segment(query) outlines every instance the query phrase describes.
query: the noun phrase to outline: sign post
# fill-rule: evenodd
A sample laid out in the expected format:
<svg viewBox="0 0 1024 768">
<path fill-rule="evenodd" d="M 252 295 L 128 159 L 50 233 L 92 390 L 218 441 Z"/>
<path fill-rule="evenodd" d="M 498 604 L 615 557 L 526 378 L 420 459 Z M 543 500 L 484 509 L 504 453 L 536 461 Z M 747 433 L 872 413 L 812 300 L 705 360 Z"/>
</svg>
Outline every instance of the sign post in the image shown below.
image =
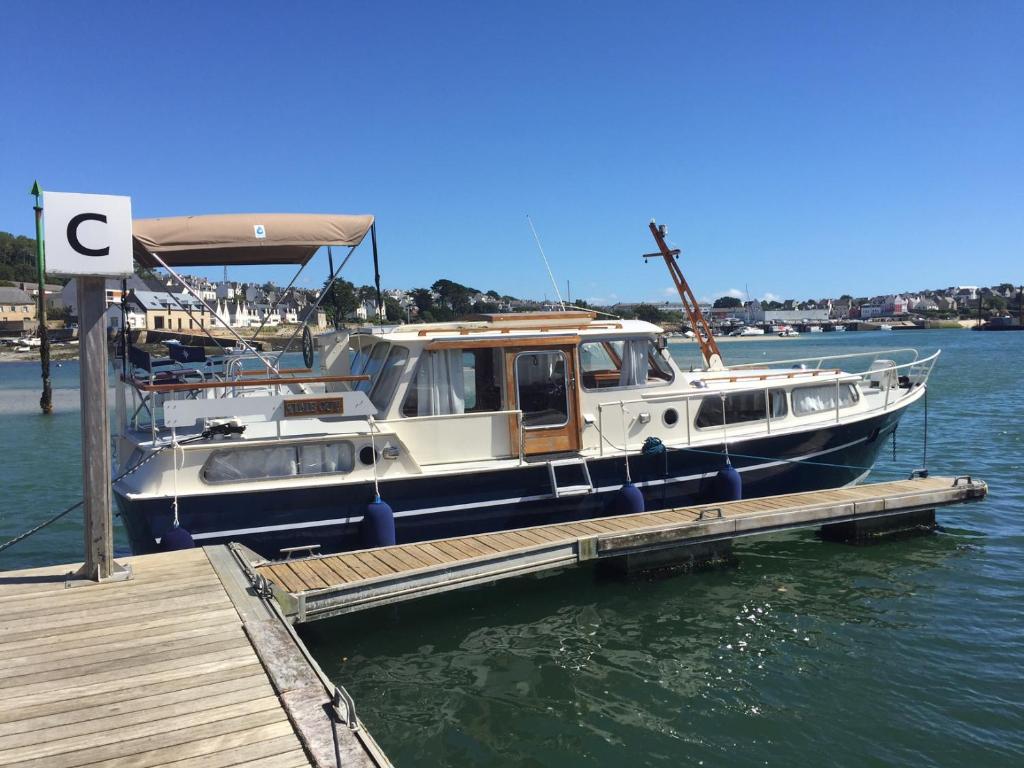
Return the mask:
<svg viewBox="0 0 1024 768">
<path fill-rule="evenodd" d="M 105 581 L 129 578 L 131 572 L 113 561 L 113 527 L 111 501 L 111 467 L 107 375 L 107 350 L 105 278 L 126 276 L 132 273 L 131 209 L 129 197 L 43 192 L 44 230 L 51 272 L 76 277 L 79 325 L 81 416 L 85 558 L 77 577 L 94 581 Z"/>
</svg>

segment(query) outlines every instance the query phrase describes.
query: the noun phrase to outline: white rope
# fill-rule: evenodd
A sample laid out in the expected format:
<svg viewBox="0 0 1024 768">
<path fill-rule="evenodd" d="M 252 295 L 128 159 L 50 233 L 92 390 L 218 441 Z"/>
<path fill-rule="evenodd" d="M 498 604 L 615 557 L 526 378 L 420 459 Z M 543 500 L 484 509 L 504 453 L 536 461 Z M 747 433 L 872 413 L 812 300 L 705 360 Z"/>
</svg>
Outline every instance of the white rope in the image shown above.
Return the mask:
<svg viewBox="0 0 1024 768">
<path fill-rule="evenodd" d="M 371 416 L 368 417 L 368 422 L 370 429 L 371 448 L 373 452 L 373 461 L 372 465 L 374 488 L 375 486 L 375 495 L 376 499 L 380 500 L 380 495 L 377 468 L 377 453 L 375 448 L 374 431 L 376 428 L 376 424 L 375 419 Z"/>
<path fill-rule="evenodd" d="M 623 437 L 623 452 L 625 463 L 626 476 L 627 484 L 631 484 L 631 478 L 628 449 L 628 437 L 626 429 L 626 411 L 624 403 L 620 402 L 620 412 L 622 421 Z"/>
<path fill-rule="evenodd" d="M 723 412 L 723 436 L 724 450 L 726 462 L 727 465 L 731 465 L 729 453 L 727 428 L 726 405 L 726 396 L 724 393 L 720 393 Z"/>
<path fill-rule="evenodd" d="M 178 451 L 181 450 L 182 456 L 182 468 L 184 465 L 184 450 L 179 446 L 176 435 L 176 430 L 172 426 L 172 440 L 173 494 L 173 510 L 174 516 L 173 527 L 177 529 L 180 525 L 179 518 L 178 491 Z"/>
</svg>

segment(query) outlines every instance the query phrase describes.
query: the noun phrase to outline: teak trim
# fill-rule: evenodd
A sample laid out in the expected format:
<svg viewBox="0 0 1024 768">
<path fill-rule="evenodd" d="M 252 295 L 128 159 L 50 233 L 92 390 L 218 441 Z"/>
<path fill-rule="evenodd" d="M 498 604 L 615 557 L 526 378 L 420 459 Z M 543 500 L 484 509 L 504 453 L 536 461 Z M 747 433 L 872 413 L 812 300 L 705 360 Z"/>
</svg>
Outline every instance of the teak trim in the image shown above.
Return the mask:
<svg viewBox="0 0 1024 768">
<path fill-rule="evenodd" d="M 245 381 L 209 381 L 190 383 L 152 384 L 135 381 L 133 383 L 139 390 L 147 392 L 164 393 L 205 389 L 228 389 L 232 388 L 290 384 L 297 384 L 331 382 L 355 382 L 368 381 L 370 377 L 365 375 L 356 376 L 330 376 L 256 379 Z"/>
<path fill-rule="evenodd" d="M 476 339 L 445 339 L 432 341 L 424 348 L 429 351 L 448 349 L 473 348 L 503 348 L 514 347 L 527 351 L 534 348 L 543 347 L 565 346 L 574 347 L 578 341 L 578 337 L 572 336 L 552 336 L 550 337 L 519 337 Z"/>
<path fill-rule="evenodd" d="M 466 335 L 476 333 L 505 333 L 527 331 L 533 331 L 544 332 L 574 330 L 582 331 L 587 330 L 599 330 L 608 329 L 621 330 L 623 327 L 622 323 L 609 321 L 609 322 L 578 324 L 546 324 L 506 326 L 481 328 L 480 327 L 464 328 L 426 329 L 418 330 L 417 335 L 423 337 L 433 334 L 449 334 L 457 332 L 461 335 Z"/>
</svg>

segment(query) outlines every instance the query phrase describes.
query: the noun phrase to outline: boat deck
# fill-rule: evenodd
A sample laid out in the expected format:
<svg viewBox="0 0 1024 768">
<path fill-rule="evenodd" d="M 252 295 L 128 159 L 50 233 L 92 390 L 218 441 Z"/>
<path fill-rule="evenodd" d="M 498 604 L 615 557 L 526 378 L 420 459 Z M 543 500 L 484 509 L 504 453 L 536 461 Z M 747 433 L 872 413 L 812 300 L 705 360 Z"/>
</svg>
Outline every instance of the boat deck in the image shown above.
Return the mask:
<svg viewBox="0 0 1024 768">
<path fill-rule="evenodd" d="M 293 621 L 303 622 L 537 571 L 568 566 L 588 560 L 614 558 L 803 527 L 831 525 L 913 513 L 986 496 L 986 483 L 965 478 L 921 477 L 906 480 L 602 518 L 322 556 L 313 556 L 274 562 L 254 562 L 256 573 L 271 582 L 280 603 Z"/>
<path fill-rule="evenodd" d="M 133 766 L 288 768 L 337 764 L 321 743 L 332 727 L 322 705 L 331 698 L 317 680 L 314 686 L 298 646 L 274 641 L 274 624 L 258 598 L 245 590 L 244 572 L 224 546 L 126 558 L 134 576 L 129 580 L 68 586 L 67 576 L 77 565 L 0 572 L 0 604 L 4 619 L 0 632 L 0 766 L 55 768 L 90 765 Z M 344 737 L 339 747 L 348 766 L 377 765 L 345 724 L 334 729 Z M 319 720 L 308 713 L 319 706 Z"/>
</svg>

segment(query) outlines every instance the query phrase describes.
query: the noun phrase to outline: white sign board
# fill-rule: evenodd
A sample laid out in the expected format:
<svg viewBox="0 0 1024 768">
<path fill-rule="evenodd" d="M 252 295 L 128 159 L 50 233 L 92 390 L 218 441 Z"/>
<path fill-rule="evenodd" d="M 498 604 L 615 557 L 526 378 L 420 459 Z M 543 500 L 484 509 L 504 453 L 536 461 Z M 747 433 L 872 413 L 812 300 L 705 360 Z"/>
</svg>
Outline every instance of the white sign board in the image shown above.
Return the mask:
<svg viewBox="0 0 1024 768">
<path fill-rule="evenodd" d="M 131 197 L 68 193 L 44 192 L 43 197 L 46 272 L 64 275 L 106 276 L 127 276 L 133 273 Z"/>
</svg>

